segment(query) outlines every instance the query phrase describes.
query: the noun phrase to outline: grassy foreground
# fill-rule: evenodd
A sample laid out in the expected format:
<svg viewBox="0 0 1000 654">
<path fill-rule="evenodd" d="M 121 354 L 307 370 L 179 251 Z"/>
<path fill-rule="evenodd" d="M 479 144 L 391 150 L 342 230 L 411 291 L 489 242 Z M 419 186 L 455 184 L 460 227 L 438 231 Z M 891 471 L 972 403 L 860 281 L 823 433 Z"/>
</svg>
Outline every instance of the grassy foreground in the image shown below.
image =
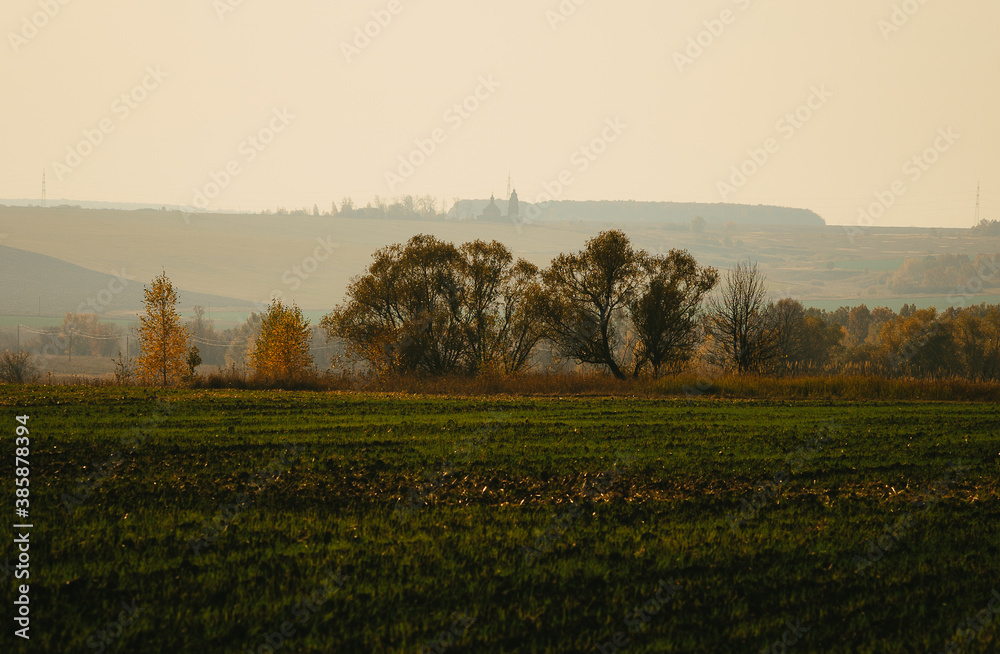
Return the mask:
<svg viewBox="0 0 1000 654">
<path fill-rule="evenodd" d="M 964 652 L 995 652 L 1000 646 L 1000 410 L 993 404 L 798 402 L 609 398 L 470 398 L 277 392 L 0 386 L 5 455 L 13 458 L 15 416 L 28 414 L 31 433 L 31 643 L 13 637 L 10 622 L 0 638 L 4 651 L 115 652 L 940 652 L 952 641 Z M 13 536 L 4 536 L 0 569 L 7 614 L 15 599 Z M 13 507 L 14 471 L 8 466 L 0 479 L 0 495 Z"/>
</svg>

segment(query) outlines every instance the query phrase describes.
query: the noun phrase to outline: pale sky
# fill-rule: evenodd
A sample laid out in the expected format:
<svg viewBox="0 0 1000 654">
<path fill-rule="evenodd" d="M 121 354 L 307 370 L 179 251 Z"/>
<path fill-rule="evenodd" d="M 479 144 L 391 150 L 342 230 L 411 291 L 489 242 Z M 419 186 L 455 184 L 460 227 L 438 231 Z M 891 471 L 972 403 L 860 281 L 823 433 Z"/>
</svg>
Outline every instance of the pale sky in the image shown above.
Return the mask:
<svg viewBox="0 0 1000 654">
<path fill-rule="evenodd" d="M 181 204 L 226 209 L 328 207 L 348 194 L 361 206 L 375 196 L 430 195 L 446 200 L 504 195 L 509 172 L 523 200 L 534 201 L 545 191 L 562 200 L 723 201 L 811 208 L 831 223 L 853 224 L 879 193 L 889 207 L 871 218 L 876 225 L 972 226 L 977 182 L 982 182 L 982 216 L 1000 219 L 1000 129 L 997 107 L 1000 66 L 1000 4 L 993 0 L 866 0 L 810 1 L 718 0 L 694 2 L 579 0 L 383 0 L 355 2 L 236 0 L 6 0 L 0 13 L 3 147 L 0 163 L 0 198 L 38 198 L 44 168 L 50 198 Z M 420 165 L 399 170 L 401 155 Z M 735 165 L 751 174 L 731 179 Z M 354 39 L 367 28 L 370 41 Z"/>
</svg>

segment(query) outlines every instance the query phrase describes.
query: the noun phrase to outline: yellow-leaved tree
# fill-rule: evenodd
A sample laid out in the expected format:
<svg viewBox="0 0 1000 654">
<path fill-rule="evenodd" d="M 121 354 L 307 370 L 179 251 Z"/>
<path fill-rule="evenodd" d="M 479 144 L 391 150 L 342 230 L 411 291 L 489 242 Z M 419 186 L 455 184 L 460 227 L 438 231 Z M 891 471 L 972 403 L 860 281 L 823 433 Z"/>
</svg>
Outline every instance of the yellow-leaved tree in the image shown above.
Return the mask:
<svg viewBox="0 0 1000 654">
<path fill-rule="evenodd" d="M 309 352 L 310 333 L 308 320 L 304 318 L 299 308 L 293 303 L 291 307 L 285 307 L 279 299 L 274 299 L 261 319 L 260 332 L 250 358 L 250 364 L 257 376 L 268 379 L 296 379 L 304 375 L 314 364 Z"/>
<path fill-rule="evenodd" d="M 187 361 L 189 336 L 187 329 L 182 325 L 176 307 L 179 296 L 165 273 L 161 273 L 144 291 L 145 315 L 140 317 L 139 341 L 141 350 L 136 364 L 139 375 L 146 383 L 157 383 L 165 386 L 175 384 L 184 377 L 188 369 Z"/>
</svg>

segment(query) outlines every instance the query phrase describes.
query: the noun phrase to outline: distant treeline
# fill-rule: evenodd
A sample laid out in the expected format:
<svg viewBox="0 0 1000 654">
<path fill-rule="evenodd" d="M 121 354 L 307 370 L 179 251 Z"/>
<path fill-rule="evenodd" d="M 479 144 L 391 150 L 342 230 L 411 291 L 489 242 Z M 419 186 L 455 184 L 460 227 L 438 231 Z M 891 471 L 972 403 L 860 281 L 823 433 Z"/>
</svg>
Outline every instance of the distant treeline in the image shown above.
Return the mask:
<svg viewBox="0 0 1000 654">
<path fill-rule="evenodd" d="M 698 217 L 709 226 L 720 227 L 728 223 L 747 225 L 824 226 L 826 222 L 817 214 L 811 210 L 758 205 L 713 204 L 658 202 L 613 201 L 556 201 L 540 203 L 520 202 L 518 216 L 508 216 L 508 200 L 496 198 L 495 202 L 501 213 L 498 221 L 585 221 L 603 223 L 621 223 L 646 222 L 657 224 L 672 224 L 688 226 Z M 409 220 L 481 219 L 490 200 L 458 200 L 445 212 L 446 201 L 429 196 L 404 196 L 391 199 L 377 197 L 360 207 L 349 197 L 344 198 L 339 205 L 333 203 L 327 215 L 351 218 Z M 311 211 L 304 209 L 289 211 L 279 208 L 277 212 L 295 215 L 320 214 L 318 206 Z"/>
<path fill-rule="evenodd" d="M 513 258 L 502 244 L 477 241 L 457 247 L 424 235 L 378 251 L 367 271 L 350 285 L 346 300 L 322 321 L 330 339 L 344 343 L 346 352 L 368 370 L 398 374 L 477 374 L 485 371 L 513 374 L 527 370 L 606 370 L 621 378 L 705 370 L 766 374 L 857 374 L 930 377 L 955 376 L 978 380 L 1000 380 L 1000 306 L 983 305 L 939 311 L 906 305 L 897 313 L 885 307 L 845 307 L 831 312 L 805 307 L 794 299 L 768 300 L 763 276 L 751 262 L 741 263 L 722 279 L 713 268 L 703 268 L 684 250 L 656 256 L 633 248 L 624 234 L 613 230 L 590 240 L 582 252 L 559 255 L 545 271 Z"/>
<path fill-rule="evenodd" d="M 350 282 L 345 299 L 316 326 L 302 326 L 311 365 L 321 349 L 333 372 L 381 375 L 515 375 L 526 372 L 605 371 L 620 379 L 691 373 L 789 375 L 846 374 L 928 378 L 957 377 L 980 381 L 1000 381 L 1000 305 L 979 305 L 945 310 L 856 306 L 827 311 L 806 307 L 793 298 L 770 299 L 764 276 L 754 263 L 746 260 L 724 275 L 701 265 L 683 249 L 655 255 L 634 247 L 624 232 L 613 230 L 592 238 L 581 251 L 557 256 L 545 270 L 515 257 L 503 243 L 477 240 L 457 246 L 424 234 L 377 251 L 366 270 Z M 200 308 L 186 327 L 203 363 L 244 371 L 261 334 L 262 314 L 253 313 L 246 323 L 230 330 L 216 330 Z M 110 356 L 121 349 L 122 329 L 98 321 L 97 315 L 70 313 L 60 329 L 43 330 L 34 346 L 63 355 Z M 930 279 L 957 295 L 975 292 L 993 278 L 995 257 L 948 256 L 909 261 L 900 272 Z M 13 350 L 13 334 L 6 333 L 1 347 Z"/>
<path fill-rule="evenodd" d="M 920 258 L 907 258 L 899 269 L 888 278 L 887 285 L 892 292 L 903 294 L 916 293 L 941 293 L 976 294 L 988 288 L 1000 287 L 1000 265 L 998 265 L 998 255 L 994 253 L 989 255 L 981 254 L 973 258 L 963 254 L 954 254 L 932 255 Z"/>
</svg>

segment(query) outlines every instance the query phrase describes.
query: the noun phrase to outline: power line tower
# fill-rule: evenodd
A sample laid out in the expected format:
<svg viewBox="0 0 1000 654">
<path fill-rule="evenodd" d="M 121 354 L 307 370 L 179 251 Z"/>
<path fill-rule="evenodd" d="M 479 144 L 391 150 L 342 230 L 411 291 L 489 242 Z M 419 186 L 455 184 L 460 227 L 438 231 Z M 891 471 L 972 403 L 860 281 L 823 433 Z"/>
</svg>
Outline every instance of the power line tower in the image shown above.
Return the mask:
<svg viewBox="0 0 1000 654">
<path fill-rule="evenodd" d="M 41 205 L 43 208 L 46 207 L 47 200 L 46 185 L 46 172 L 43 167 L 42 189 L 41 194 Z"/>
<path fill-rule="evenodd" d="M 981 223 L 980 214 L 980 195 L 981 183 L 977 183 L 977 192 L 975 214 L 975 220 L 974 225 L 977 226 Z"/>
<path fill-rule="evenodd" d="M 510 198 L 512 190 L 512 185 L 510 173 L 509 172 L 508 179 L 508 183 L 506 197 L 508 199 Z"/>
</svg>

